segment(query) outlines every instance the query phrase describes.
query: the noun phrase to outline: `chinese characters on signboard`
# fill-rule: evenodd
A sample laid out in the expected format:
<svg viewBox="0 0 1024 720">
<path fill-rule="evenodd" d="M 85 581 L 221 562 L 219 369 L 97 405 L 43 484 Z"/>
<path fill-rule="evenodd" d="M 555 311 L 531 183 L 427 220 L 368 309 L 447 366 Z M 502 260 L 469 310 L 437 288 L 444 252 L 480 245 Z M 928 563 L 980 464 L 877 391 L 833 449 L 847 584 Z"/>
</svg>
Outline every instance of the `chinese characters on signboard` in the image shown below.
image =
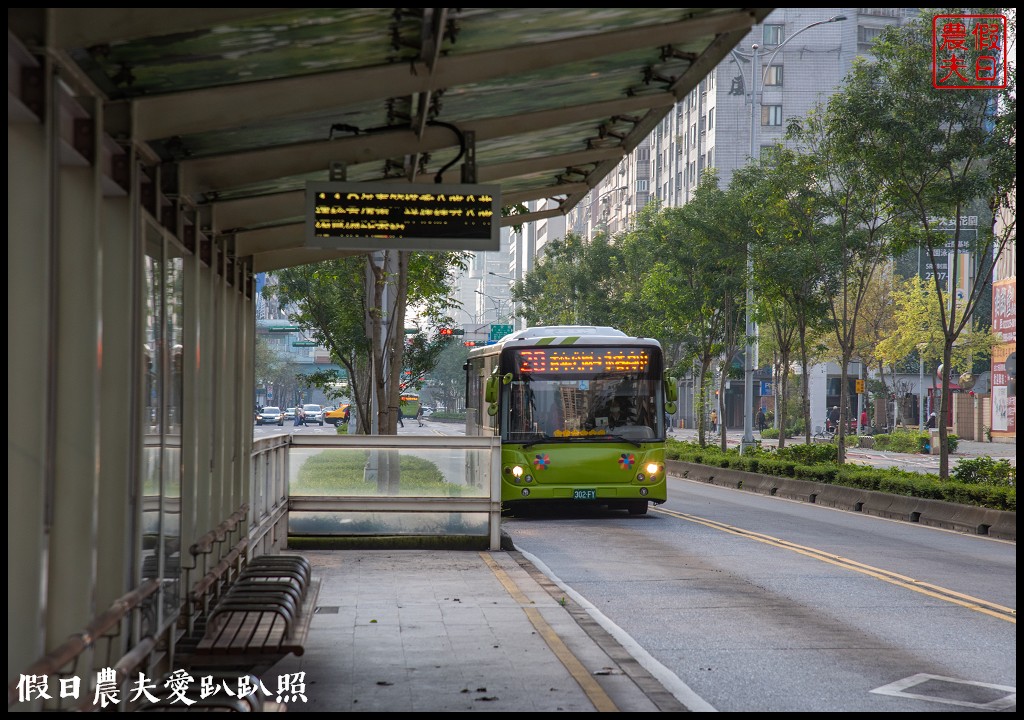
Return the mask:
<svg viewBox="0 0 1024 720">
<path fill-rule="evenodd" d="M 543 375 L 568 373 L 589 374 L 643 372 L 649 367 L 650 359 L 647 351 L 627 348 L 597 349 L 590 348 L 584 349 L 534 348 L 527 350 L 521 350 L 516 352 L 516 366 L 521 374 Z"/>
<path fill-rule="evenodd" d="M 933 16 L 933 55 L 932 66 L 933 86 L 938 89 L 1001 89 L 1007 87 L 1007 19 L 1004 15 L 945 14 Z"/>
<path fill-rule="evenodd" d="M 992 293 L 993 300 L 992 317 L 992 331 L 1002 339 L 1002 344 L 993 347 L 991 365 L 991 394 L 992 410 L 991 431 L 996 432 L 1015 432 L 1015 395 L 1008 392 L 1009 380 L 1006 364 L 1008 356 L 1015 351 L 1016 335 L 1016 295 L 1015 278 L 993 282 Z"/>
<path fill-rule="evenodd" d="M 498 250 L 500 245 L 500 186 L 473 185 L 319 182 L 308 182 L 306 192 L 306 246 L 315 248 L 353 250 Z"/>
</svg>

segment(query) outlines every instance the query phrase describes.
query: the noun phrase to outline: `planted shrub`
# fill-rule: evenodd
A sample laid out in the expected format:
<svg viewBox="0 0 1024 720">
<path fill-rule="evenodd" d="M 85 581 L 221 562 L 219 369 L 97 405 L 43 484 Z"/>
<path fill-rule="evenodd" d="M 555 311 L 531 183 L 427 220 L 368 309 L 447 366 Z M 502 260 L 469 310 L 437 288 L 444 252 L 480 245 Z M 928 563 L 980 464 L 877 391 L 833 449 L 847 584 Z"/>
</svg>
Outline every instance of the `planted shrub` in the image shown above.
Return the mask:
<svg viewBox="0 0 1024 720">
<path fill-rule="evenodd" d="M 965 458 L 960 460 L 951 471 L 952 480 L 966 484 L 982 484 L 1003 487 L 1015 487 L 1015 467 L 1010 464 L 1008 460 L 1002 459 L 997 461 L 990 457 L 981 457 L 977 458 Z"/>
<path fill-rule="evenodd" d="M 779 477 L 791 477 L 820 483 L 837 484 L 900 495 L 931 499 L 1016 512 L 1015 468 L 1005 460 L 996 461 L 991 458 L 962 459 L 951 472 L 951 478 L 942 482 L 937 475 L 848 464 L 837 465 L 837 447 L 832 444 L 793 444 L 777 452 L 758 448 L 748 448 L 747 453 L 741 456 L 735 447 L 723 452 L 716 446 L 701 447 L 696 443 L 669 439 L 666 457 L 714 467 L 732 467 Z M 913 435 L 915 446 L 917 432 L 904 434 Z"/>
<path fill-rule="evenodd" d="M 788 445 L 776 453 L 782 458 L 805 464 L 828 463 L 836 463 L 838 459 L 838 446 L 830 443 L 820 443 L 811 445 L 801 444 Z"/>
</svg>

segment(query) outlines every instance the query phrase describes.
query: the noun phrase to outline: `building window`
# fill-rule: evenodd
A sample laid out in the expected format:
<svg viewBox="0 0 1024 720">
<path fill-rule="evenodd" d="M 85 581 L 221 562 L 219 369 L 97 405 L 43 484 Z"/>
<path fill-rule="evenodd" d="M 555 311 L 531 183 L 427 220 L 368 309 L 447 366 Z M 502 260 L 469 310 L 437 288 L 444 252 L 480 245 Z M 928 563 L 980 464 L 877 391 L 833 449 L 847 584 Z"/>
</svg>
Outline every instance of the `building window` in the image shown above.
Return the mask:
<svg viewBox="0 0 1024 720">
<path fill-rule="evenodd" d="M 761 126 L 782 126 L 782 105 L 766 105 L 761 107 Z"/>
<path fill-rule="evenodd" d="M 639 179 L 636 186 L 637 192 L 647 192 L 649 180 L 645 179 Z"/>
<path fill-rule="evenodd" d="M 785 36 L 785 26 L 782 24 L 765 24 L 763 27 L 763 41 L 765 45 L 776 46 L 782 44 Z"/>
<path fill-rule="evenodd" d="M 767 68 L 765 75 L 764 85 L 765 87 L 774 86 L 783 86 L 783 66 L 779 65 L 772 65 Z"/>
<path fill-rule="evenodd" d="M 713 167 L 713 158 L 714 148 L 709 148 L 707 155 L 707 167 Z"/>
<path fill-rule="evenodd" d="M 875 40 L 883 34 L 884 28 L 862 26 L 858 26 L 858 50 L 868 50 Z"/>
<path fill-rule="evenodd" d="M 715 108 L 710 108 L 708 112 L 707 119 L 707 126 L 708 130 L 712 130 L 714 128 L 715 112 Z"/>
</svg>

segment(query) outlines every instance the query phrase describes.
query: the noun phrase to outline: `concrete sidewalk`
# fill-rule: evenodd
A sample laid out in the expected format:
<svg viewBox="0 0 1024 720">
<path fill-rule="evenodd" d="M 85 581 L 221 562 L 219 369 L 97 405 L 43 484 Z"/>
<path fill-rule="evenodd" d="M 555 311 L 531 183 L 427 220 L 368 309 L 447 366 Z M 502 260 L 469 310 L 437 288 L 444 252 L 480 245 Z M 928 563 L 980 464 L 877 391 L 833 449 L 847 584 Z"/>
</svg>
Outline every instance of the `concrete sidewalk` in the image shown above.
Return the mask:
<svg viewBox="0 0 1024 720">
<path fill-rule="evenodd" d="M 303 550 L 322 585 L 304 656 L 285 658 L 262 676 L 267 689 L 276 690 L 279 675 L 304 672 L 306 702 L 290 702 L 292 712 L 575 712 L 609 711 L 638 712 L 683 711 L 687 708 L 651 676 L 625 649 L 519 552 L 404 550 Z"/>
</svg>

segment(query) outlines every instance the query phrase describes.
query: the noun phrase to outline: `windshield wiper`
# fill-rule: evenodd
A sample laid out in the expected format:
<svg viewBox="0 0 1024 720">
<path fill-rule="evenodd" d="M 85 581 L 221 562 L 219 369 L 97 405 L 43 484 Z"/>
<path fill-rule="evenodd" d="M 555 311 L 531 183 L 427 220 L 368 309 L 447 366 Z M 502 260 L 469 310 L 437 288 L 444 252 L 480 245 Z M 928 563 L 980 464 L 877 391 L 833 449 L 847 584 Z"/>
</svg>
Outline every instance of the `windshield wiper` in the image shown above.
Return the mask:
<svg viewBox="0 0 1024 720">
<path fill-rule="evenodd" d="M 523 448 L 527 449 L 537 444 L 550 440 L 550 439 L 546 434 L 536 433 L 533 438 L 527 442 L 523 444 Z"/>
</svg>

